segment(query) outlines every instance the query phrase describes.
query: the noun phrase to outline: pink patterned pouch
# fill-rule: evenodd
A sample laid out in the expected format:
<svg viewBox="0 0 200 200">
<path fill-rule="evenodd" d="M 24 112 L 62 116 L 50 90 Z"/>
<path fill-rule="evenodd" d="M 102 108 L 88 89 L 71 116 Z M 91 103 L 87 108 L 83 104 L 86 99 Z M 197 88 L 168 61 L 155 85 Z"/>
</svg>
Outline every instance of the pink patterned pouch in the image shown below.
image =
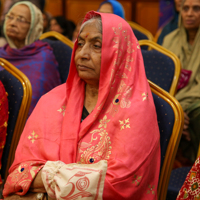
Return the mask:
<svg viewBox="0 0 200 200">
<path fill-rule="evenodd" d="M 179 90 L 183 88 L 188 84 L 190 77 L 192 73 L 192 71 L 191 70 L 181 69 L 181 73 L 178 84 L 177 90 Z"/>
<path fill-rule="evenodd" d="M 107 161 L 102 160 L 97 163 L 91 164 L 78 164 L 74 163 L 70 164 L 66 164 L 60 161 L 47 161 L 45 165 L 42 170 L 42 179 L 47 192 L 49 196 L 53 199 L 77 199 L 86 197 L 86 199 L 95 200 L 102 200 L 104 185 L 105 177 L 107 169 Z"/>
</svg>

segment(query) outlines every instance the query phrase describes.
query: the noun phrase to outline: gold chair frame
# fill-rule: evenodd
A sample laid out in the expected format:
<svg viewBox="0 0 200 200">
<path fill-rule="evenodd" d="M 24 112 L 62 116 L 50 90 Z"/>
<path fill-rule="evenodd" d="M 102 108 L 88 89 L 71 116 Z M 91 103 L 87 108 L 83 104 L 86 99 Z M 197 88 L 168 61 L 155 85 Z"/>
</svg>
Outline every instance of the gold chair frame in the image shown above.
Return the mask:
<svg viewBox="0 0 200 200">
<path fill-rule="evenodd" d="M 139 42 L 140 46 L 148 46 L 152 49 L 154 49 L 160 52 L 169 57 L 173 60 L 175 68 L 174 72 L 174 76 L 172 82 L 169 93 L 173 96 L 175 96 L 177 89 L 179 79 L 181 72 L 181 64 L 179 59 L 175 54 L 163 47 L 152 41 L 146 40 L 140 40 Z"/>
<path fill-rule="evenodd" d="M 154 37 L 153 41 L 156 43 L 157 43 L 157 41 L 163 29 L 163 27 L 160 27 L 157 31 Z"/>
<path fill-rule="evenodd" d="M 10 167 L 14 160 L 15 153 L 21 134 L 25 125 L 27 119 L 28 113 L 30 107 L 32 96 L 32 87 L 30 82 L 26 75 L 9 62 L 6 60 L 2 58 L 0 58 L 0 65 L 6 70 L 20 81 L 22 85 L 23 89 L 23 96 L 19 112 L 17 118 L 15 127 L 13 133 L 12 141 L 11 144 L 8 158 L 8 162 L 6 164 L 5 181 L 8 175 L 8 171 Z"/>
<path fill-rule="evenodd" d="M 169 103 L 169 104 L 172 108 L 174 112 L 174 122 L 172 134 L 169 141 L 166 152 L 162 168 L 160 172 L 160 176 L 159 181 L 157 193 L 158 195 L 158 200 L 165 200 L 166 198 L 168 186 L 173 165 L 178 148 L 182 133 L 184 122 L 184 114 L 182 108 L 180 104 L 174 97 L 164 90 L 152 82 L 148 80 L 152 93 L 153 93 L 157 95 L 164 100 Z"/>
<path fill-rule="evenodd" d="M 143 27 L 136 23 L 131 21 L 127 21 L 131 27 L 131 28 L 135 29 L 139 31 L 145 35 L 146 35 L 149 40 L 153 41 L 154 37 L 153 37 L 152 33 Z"/>
<path fill-rule="evenodd" d="M 74 45 L 74 44 L 71 40 L 59 33 L 55 31 L 48 31 L 50 32 L 43 33 L 40 37 L 39 39 L 42 40 L 49 37 L 54 37 L 59 40 L 61 41 L 73 49 Z"/>
</svg>

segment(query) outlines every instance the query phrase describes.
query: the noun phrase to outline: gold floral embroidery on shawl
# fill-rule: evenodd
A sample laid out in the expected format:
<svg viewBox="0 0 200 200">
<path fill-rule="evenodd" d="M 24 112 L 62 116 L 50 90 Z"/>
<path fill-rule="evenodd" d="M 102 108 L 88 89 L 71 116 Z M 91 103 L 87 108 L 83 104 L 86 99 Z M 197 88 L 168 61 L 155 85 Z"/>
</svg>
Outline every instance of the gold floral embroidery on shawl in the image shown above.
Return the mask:
<svg viewBox="0 0 200 200">
<path fill-rule="evenodd" d="M 106 100 L 104 100 L 97 109 L 96 114 L 94 114 L 94 118 L 97 118 L 99 114 L 103 108 L 105 101 Z"/>
<path fill-rule="evenodd" d="M 129 119 L 130 118 L 123 120 L 125 121 L 120 121 L 119 119 L 120 127 L 121 125 L 121 130 L 125 129 L 126 128 L 131 128 L 130 125 Z"/>
<path fill-rule="evenodd" d="M 140 176 L 134 175 L 134 178 L 132 182 L 134 184 L 137 186 L 139 186 L 142 176 Z"/>
<path fill-rule="evenodd" d="M 149 190 L 148 188 L 147 193 L 148 194 L 156 195 L 155 194 L 155 190 L 154 192 L 155 188 L 155 185 L 150 186 L 152 185 L 148 185 Z"/>
<path fill-rule="evenodd" d="M 39 135 L 35 134 L 34 130 L 31 134 L 31 135 L 28 136 L 28 138 L 33 144 L 35 141 L 38 137 L 38 136 Z"/>
<path fill-rule="evenodd" d="M 64 117 L 65 115 L 66 106 L 61 106 L 63 107 L 56 111 L 60 112 Z"/>
<path fill-rule="evenodd" d="M 101 127 L 106 128 L 107 128 L 107 123 L 111 120 L 107 119 L 107 118 L 106 114 L 103 118 L 104 119 L 99 120 L 100 126 L 99 124 L 98 128 L 103 128 Z"/>
<path fill-rule="evenodd" d="M 16 188 L 17 186 L 17 185 L 24 188 L 25 189 L 26 189 L 31 186 L 30 185 L 30 184 L 35 176 L 37 172 L 41 167 L 36 166 L 32 166 L 31 168 L 28 167 L 30 166 L 35 163 L 31 163 L 26 162 L 28 163 L 26 163 L 19 165 L 19 167 L 14 170 L 9 176 L 11 179 L 11 183 L 15 183 L 16 184 L 17 182 Z"/>
<path fill-rule="evenodd" d="M 112 27 L 113 31 L 114 31 L 115 35 L 119 35 L 121 30 L 122 30 L 122 23 L 120 23 L 116 29 L 116 27 Z"/>
<path fill-rule="evenodd" d="M 110 138 L 108 135 L 107 131 L 106 130 L 108 122 L 109 124 L 110 119 L 108 119 L 106 115 L 103 117 L 104 118 L 99 120 L 99 124 L 98 129 L 96 129 L 90 132 L 91 136 L 91 140 L 89 143 L 85 142 L 80 142 L 79 147 L 79 152 L 82 153 L 80 163 L 85 164 L 91 163 L 93 162 L 97 162 L 101 160 L 108 160 L 110 157 L 112 146 L 111 148 L 111 143 Z"/>
<path fill-rule="evenodd" d="M 121 80 L 118 90 L 118 94 L 116 94 L 112 101 L 112 102 L 109 107 L 106 113 L 108 113 L 112 116 L 115 116 L 116 112 L 117 114 L 119 110 L 119 107 L 124 108 L 129 108 L 131 105 L 131 101 L 129 99 L 131 98 L 132 94 L 132 87 L 126 85 L 124 81 L 122 80 Z"/>
<path fill-rule="evenodd" d="M 129 56 L 131 55 L 127 56 L 125 66 L 125 68 L 129 70 L 130 72 L 131 70 L 131 64 L 130 66 L 131 62 L 133 62 L 134 59 Z"/>
<path fill-rule="evenodd" d="M 141 101 L 144 101 L 148 99 L 148 93 L 144 93 L 146 92 L 142 93 L 143 100 Z"/>
</svg>

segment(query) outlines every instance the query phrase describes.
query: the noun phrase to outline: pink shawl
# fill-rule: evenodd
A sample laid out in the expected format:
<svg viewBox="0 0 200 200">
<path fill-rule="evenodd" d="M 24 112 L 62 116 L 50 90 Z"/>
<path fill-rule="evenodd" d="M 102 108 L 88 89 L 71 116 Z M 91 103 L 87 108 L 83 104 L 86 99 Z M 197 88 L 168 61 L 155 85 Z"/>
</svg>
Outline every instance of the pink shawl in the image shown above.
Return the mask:
<svg viewBox="0 0 200 200">
<path fill-rule="evenodd" d="M 101 160 L 108 160 L 108 167 L 105 180 L 103 199 L 129 199 L 152 200 L 157 199 L 157 186 L 159 177 L 160 165 L 160 153 L 159 132 L 155 108 L 150 88 L 145 73 L 143 61 L 139 44 L 127 22 L 118 16 L 111 14 L 104 14 L 91 11 L 85 16 L 85 21 L 89 19 L 93 15 L 101 15 L 102 20 L 103 38 L 102 47 L 101 66 L 98 101 L 95 108 L 81 124 L 81 117 L 83 108 L 85 89 L 85 82 L 78 77 L 74 61 L 75 52 L 77 47 L 77 40 L 75 43 L 71 61 L 70 72 L 66 84 L 61 85 L 42 97 L 28 120 L 18 146 L 16 153 L 14 162 L 10 169 L 10 173 L 5 186 L 3 194 L 6 196 L 11 193 L 15 193 L 23 195 L 28 191 L 30 184 L 38 170 L 36 166 L 43 165 L 48 161 L 55 161 L 60 160 L 65 163 L 81 163 L 79 164 L 95 163 Z"/>
</svg>

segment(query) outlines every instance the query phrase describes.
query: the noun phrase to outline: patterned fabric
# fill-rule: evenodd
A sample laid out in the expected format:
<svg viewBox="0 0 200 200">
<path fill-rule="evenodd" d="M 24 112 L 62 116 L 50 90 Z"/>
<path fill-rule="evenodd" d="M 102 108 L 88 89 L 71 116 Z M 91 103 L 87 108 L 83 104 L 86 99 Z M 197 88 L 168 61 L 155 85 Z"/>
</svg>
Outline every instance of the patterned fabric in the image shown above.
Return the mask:
<svg viewBox="0 0 200 200">
<path fill-rule="evenodd" d="M 7 187 L 7 193 L 13 193 L 13 191 L 17 191 L 16 192 L 16 194 L 21 195 L 26 194 L 28 191 L 30 187 L 32 181 L 43 166 L 42 164 L 41 166 L 41 162 L 30 161 L 22 164 L 16 167 L 14 171 L 10 174 L 9 178 L 12 183 L 16 183 L 11 188 L 7 181 L 4 186 L 6 189 Z M 23 192 L 20 192 L 21 188 L 22 185 L 23 187 Z M 14 187 L 14 190 L 13 189 Z"/>
<path fill-rule="evenodd" d="M 29 45 L 31 44 L 39 38 L 43 31 L 43 19 L 41 11 L 33 4 L 31 2 L 27 1 L 22 1 L 24 2 L 19 2 L 15 4 L 14 5 L 9 11 L 8 14 L 10 13 L 13 8 L 17 5 L 27 5 L 30 10 L 31 18 L 31 22 L 30 26 L 29 31 L 25 39 L 25 45 Z M 7 36 L 6 31 L 6 21 L 5 19 L 3 30 L 4 28 L 4 34 L 8 43 L 11 48 L 17 48 L 12 40 Z"/>
<path fill-rule="evenodd" d="M 35 109 L 28 120 L 16 151 L 15 160 L 9 171 L 9 175 L 3 193 L 4 196 L 17 192 L 23 195 L 27 192 L 23 184 L 23 177 L 18 177 L 18 181 L 13 181 L 11 177 L 16 168 L 29 161 L 38 161 L 43 165 L 48 161 L 56 161 L 60 160 L 66 164 L 74 163 L 83 164 L 89 164 L 96 163 L 102 160 L 107 160 L 108 166 L 104 185 L 103 199 L 128 199 L 153 200 L 157 199 L 157 189 L 160 167 L 160 149 L 159 132 L 155 108 L 150 88 L 145 73 L 140 47 L 128 23 L 120 17 L 112 14 L 98 13 L 91 11 L 85 16 L 85 21 L 89 19 L 94 15 L 101 15 L 102 21 L 102 40 L 101 63 L 98 98 L 97 104 L 92 112 L 80 123 L 83 109 L 85 92 L 85 83 L 78 75 L 74 60 L 75 53 L 78 45 L 76 40 L 73 50 L 69 75 L 66 83 L 54 89 L 40 99 Z"/>
<path fill-rule="evenodd" d="M 7 127 L 8 117 L 8 103 L 7 94 L 3 85 L 1 81 L 0 84 L 0 169 L 2 165 L 1 162 L 3 151 L 6 140 Z M 2 184 L 2 180 L 0 175 L 0 184 Z"/>
<path fill-rule="evenodd" d="M 200 168 L 200 158 L 198 158 L 195 162 L 193 166 L 188 174 L 184 183 L 177 197 L 177 200 L 196 200 L 200 199 L 200 186 L 199 188 L 200 182 L 200 172 L 199 174 Z"/>
<path fill-rule="evenodd" d="M 87 197 L 92 200 L 93 199 L 98 200 L 102 200 L 103 189 L 104 187 L 104 183 L 107 167 L 107 161 L 103 160 L 99 162 L 94 164 L 81 164 L 83 165 L 77 164 L 66 164 L 60 161 L 47 161 L 42 171 L 42 178 L 44 185 L 49 197 L 56 199 L 77 199 L 80 195 L 82 198 Z"/>
<path fill-rule="evenodd" d="M 183 185 L 187 175 L 189 172 L 191 168 L 192 167 L 178 167 L 180 168 L 173 169 L 170 176 L 170 179 L 168 187 L 167 195 L 166 200 L 176 200 L 177 197 L 180 190 Z"/>
<path fill-rule="evenodd" d="M 44 94 L 60 84 L 60 80 L 59 73 L 57 67 L 57 63 L 54 56 L 51 48 L 48 44 L 38 40 L 33 43 L 32 44 L 21 49 L 12 49 L 8 44 L 6 45 L 2 48 L 0 48 L 0 57 L 1 57 L 7 60 L 16 67 L 24 73 L 29 79 L 31 83 L 32 87 L 32 99 L 29 114 L 29 116 L 37 103 L 40 97 Z M 2 66 L 1 68 L 0 66 L 0 70 L 3 70 Z"/>
</svg>

